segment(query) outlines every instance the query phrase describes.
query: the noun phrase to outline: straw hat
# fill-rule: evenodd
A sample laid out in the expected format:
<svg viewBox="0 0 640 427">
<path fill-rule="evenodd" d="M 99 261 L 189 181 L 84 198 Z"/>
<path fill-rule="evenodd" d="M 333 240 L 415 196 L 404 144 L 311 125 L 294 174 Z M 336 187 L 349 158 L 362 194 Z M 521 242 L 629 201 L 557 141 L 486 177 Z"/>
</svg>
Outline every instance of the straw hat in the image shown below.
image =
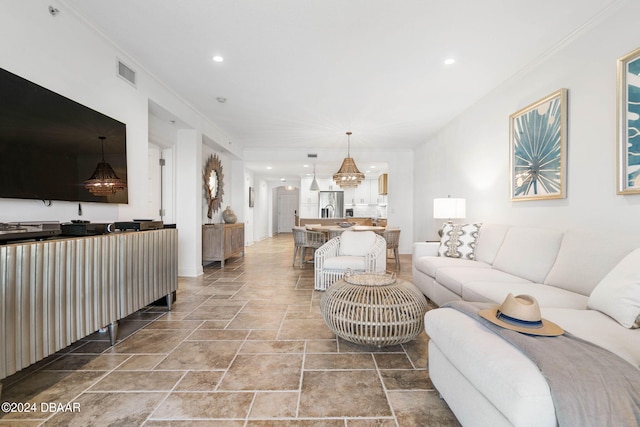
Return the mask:
<svg viewBox="0 0 640 427">
<path fill-rule="evenodd" d="M 498 326 L 526 334 L 544 336 L 555 336 L 562 335 L 564 332 L 562 328 L 556 324 L 547 320 L 541 318 L 541 313 L 539 305 L 537 301 L 533 296 L 527 295 L 519 295 L 514 297 L 510 292 L 502 304 L 497 308 L 481 310 L 479 315 Z"/>
</svg>

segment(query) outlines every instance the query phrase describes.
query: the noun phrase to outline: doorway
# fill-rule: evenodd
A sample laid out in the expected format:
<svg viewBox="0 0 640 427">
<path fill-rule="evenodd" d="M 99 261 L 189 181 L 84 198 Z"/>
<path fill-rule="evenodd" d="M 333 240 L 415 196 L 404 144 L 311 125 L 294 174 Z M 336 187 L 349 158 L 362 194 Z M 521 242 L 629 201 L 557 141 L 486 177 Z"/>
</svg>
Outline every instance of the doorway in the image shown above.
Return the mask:
<svg viewBox="0 0 640 427">
<path fill-rule="evenodd" d="M 278 222 L 277 233 L 290 233 L 295 224 L 295 213 L 298 208 L 298 195 L 294 193 L 289 194 L 279 194 L 277 204 L 278 208 L 277 209 Z"/>
</svg>

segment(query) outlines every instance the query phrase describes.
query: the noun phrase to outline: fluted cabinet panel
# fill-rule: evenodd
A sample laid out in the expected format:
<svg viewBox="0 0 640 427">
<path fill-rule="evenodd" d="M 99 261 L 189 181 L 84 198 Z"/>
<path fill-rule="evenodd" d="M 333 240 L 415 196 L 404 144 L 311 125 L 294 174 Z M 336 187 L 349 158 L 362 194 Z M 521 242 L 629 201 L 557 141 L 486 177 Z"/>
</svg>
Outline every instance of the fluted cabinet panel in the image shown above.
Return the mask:
<svg viewBox="0 0 640 427">
<path fill-rule="evenodd" d="M 80 238 L 0 245 L 0 379 L 5 377 L 46 357 L 105 326 L 113 324 L 123 317 L 162 297 L 170 294 L 177 289 L 177 229 L 168 229 Z"/>
<path fill-rule="evenodd" d="M 141 232 L 124 234 L 119 236 L 119 253 L 118 266 L 120 300 L 119 317 L 124 317 L 136 311 L 141 307 L 168 295 L 177 289 L 177 229 L 167 229 L 156 232 Z"/>
</svg>

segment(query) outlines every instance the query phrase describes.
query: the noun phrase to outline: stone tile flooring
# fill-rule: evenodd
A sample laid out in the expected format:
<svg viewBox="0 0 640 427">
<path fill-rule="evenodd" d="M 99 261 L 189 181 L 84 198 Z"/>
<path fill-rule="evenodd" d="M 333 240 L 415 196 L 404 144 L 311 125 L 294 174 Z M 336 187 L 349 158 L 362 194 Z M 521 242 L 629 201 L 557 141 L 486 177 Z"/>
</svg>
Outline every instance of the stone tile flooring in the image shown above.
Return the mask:
<svg viewBox="0 0 640 427">
<path fill-rule="evenodd" d="M 318 306 L 322 293 L 313 290 L 313 266 L 292 267 L 293 240 L 289 233 L 247 246 L 245 258 L 231 258 L 221 270 L 219 262 L 206 266 L 204 276 L 196 278 L 180 278 L 176 301 L 170 313 L 163 307 L 150 306 L 121 321 L 117 344 L 110 348 L 107 333 L 96 333 L 3 381 L 2 402 L 35 403 L 33 412 L 0 414 L 0 426 L 140 426 L 336 426 L 349 427 L 372 426 L 459 426 L 458 422 L 433 387 L 426 370 L 428 338 L 423 333 L 414 342 L 380 349 L 353 344 L 336 338 L 323 322 Z M 399 277 L 411 280 L 410 255 L 403 255 Z M 54 411 L 75 408 L 75 412 Z M 389 268 L 396 267 L 390 259 Z"/>
</svg>

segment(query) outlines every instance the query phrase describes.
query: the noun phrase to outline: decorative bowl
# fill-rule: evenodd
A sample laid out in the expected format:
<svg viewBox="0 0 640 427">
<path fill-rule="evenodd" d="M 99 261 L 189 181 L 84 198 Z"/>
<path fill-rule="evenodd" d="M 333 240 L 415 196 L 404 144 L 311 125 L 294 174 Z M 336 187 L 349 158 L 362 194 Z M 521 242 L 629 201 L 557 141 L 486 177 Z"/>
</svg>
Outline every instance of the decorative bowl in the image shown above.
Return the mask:
<svg viewBox="0 0 640 427">
<path fill-rule="evenodd" d="M 337 224 L 337 225 L 343 228 L 348 228 L 356 224 L 353 222 L 341 222 Z"/>
</svg>

